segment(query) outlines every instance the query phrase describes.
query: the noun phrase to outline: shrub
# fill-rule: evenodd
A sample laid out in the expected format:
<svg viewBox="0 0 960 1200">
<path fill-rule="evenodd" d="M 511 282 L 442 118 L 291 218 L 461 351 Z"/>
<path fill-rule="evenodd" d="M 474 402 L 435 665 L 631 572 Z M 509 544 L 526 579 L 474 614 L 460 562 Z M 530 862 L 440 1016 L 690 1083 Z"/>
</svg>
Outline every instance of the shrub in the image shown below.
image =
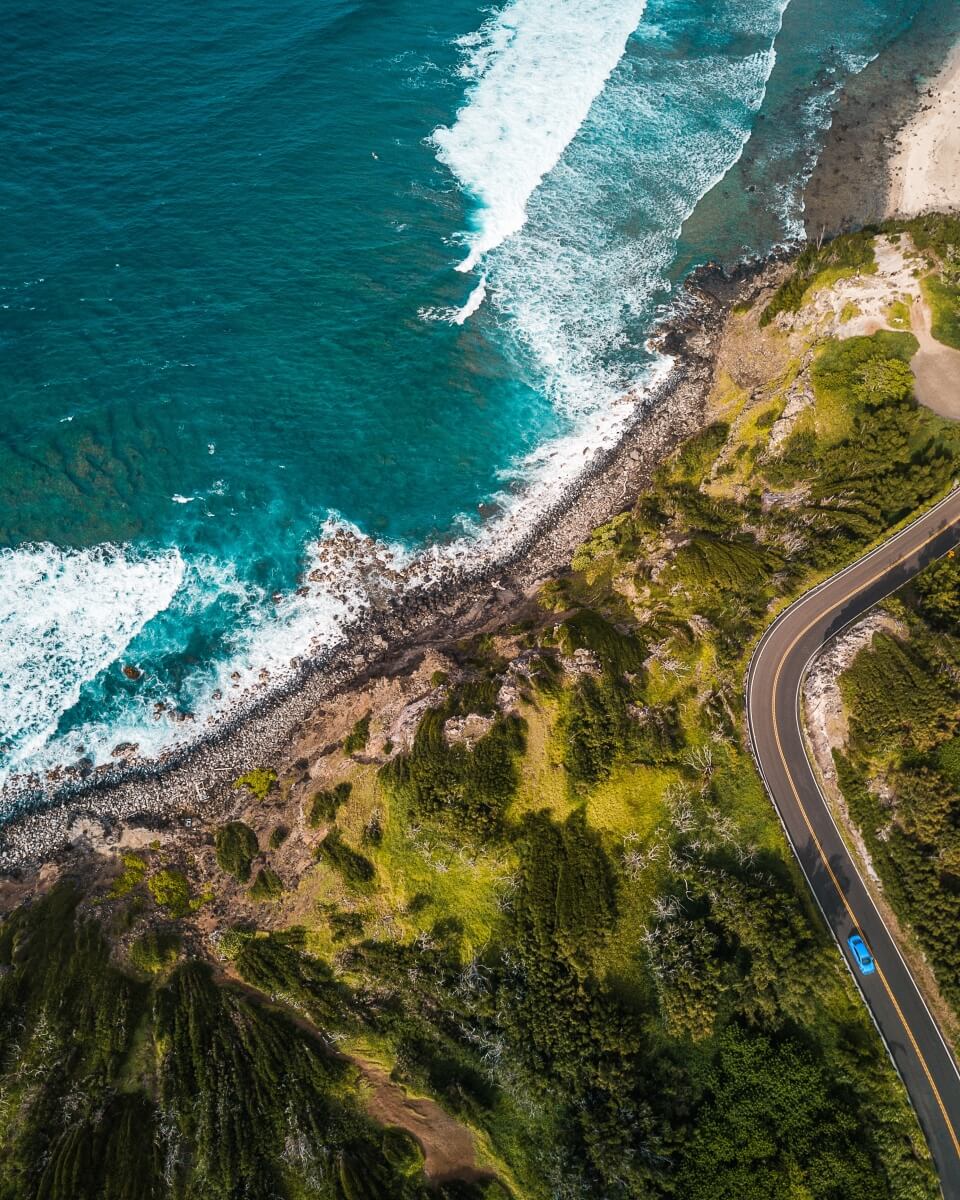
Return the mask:
<svg viewBox="0 0 960 1200">
<path fill-rule="evenodd" d="M 247 882 L 250 876 L 252 859 L 259 853 L 259 845 L 254 831 L 243 822 L 235 821 L 221 826 L 216 833 L 216 859 L 220 869 L 231 875 L 241 883 Z"/>
<path fill-rule="evenodd" d="M 499 832 L 504 810 L 516 791 L 519 775 L 516 759 L 523 748 L 525 723 L 516 716 L 497 716 L 490 730 L 469 750 L 462 744 L 448 745 L 444 733 L 445 722 L 451 716 L 465 712 L 489 711 L 499 685 L 493 680 L 449 698 L 441 707 L 428 710 L 420 721 L 411 753 L 399 755 L 381 768 L 380 777 L 407 805 L 410 816 L 453 821 L 459 831 L 490 835 Z"/>
<path fill-rule="evenodd" d="M 175 917 L 187 916 L 191 910 L 191 896 L 188 880 L 181 871 L 171 868 L 164 868 L 156 873 L 147 881 L 147 885 L 156 903 Z"/>
<path fill-rule="evenodd" d="M 915 579 L 914 585 L 917 592 L 921 611 L 937 625 L 956 627 L 960 621 L 960 558 L 948 557 L 939 560 L 924 569 Z"/>
<path fill-rule="evenodd" d="M 316 793 L 312 799 L 308 822 L 313 829 L 324 823 L 335 821 L 339 809 L 348 799 L 352 790 L 352 784 L 344 781 L 339 783 L 332 789 L 322 790 Z"/>
<path fill-rule="evenodd" d="M 371 713 L 367 712 L 364 716 L 358 719 L 351 731 L 344 740 L 343 749 L 345 754 L 350 755 L 363 751 L 367 746 L 369 739 Z"/>
<path fill-rule="evenodd" d="M 254 769 L 241 776 L 234 781 L 233 787 L 237 789 L 245 787 L 252 793 L 257 800 L 263 801 L 277 780 L 276 772 L 272 770 Z"/>
<path fill-rule="evenodd" d="M 370 884 L 375 879 L 375 869 L 371 861 L 362 854 L 350 847 L 343 841 L 339 830 L 334 828 L 326 836 L 317 849 L 318 858 L 328 863 L 337 870 L 348 885 L 360 887 Z"/>
<path fill-rule="evenodd" d="M 132 853 L 127 853 L 122 856 L 123 871 L 112 883 L 108 893 L 111 898 L 120 898 L 126 895 L 142 882 L 145 876 L 147 868 L 146 860 L 140 856 Z"/>
<path fill-rule="evenodd" d="M 129 957 L 132 964 L 138 969 L 149 974 L 158 974 L 175 963 L 179 955 L 180 939 L 174 932 L 159 932 L 151 929 L 139 937 L 130 947 Z"/>
<path fill-rule="evenodd" d="M 284 890 L 282 881 L 279 875 L 267 865 L 259 870 L 255 880 L 249 891 L 250 897 L 257 901 L 265 901 L 278 899 L 282 895 Z"/>
<path fill-rule="evenodd" d="M 618 674 L 629 672 L 640 673 L 647 650 L 633 635 L 622 632 L 597 612 L 587 609 L 582 609 L 562 623 L 559 630 L 560 645 L 565 654 L 571 654 L 578 649 L 586 649 L 594 653 L 603 666 Z"/>
<path fill-rule="evenodd" d="M 282 845 L 289 835 L 289 830 L 286 826 L 281 824 L 275 827 L 271 832 L 268 843 L 271 850 L 277 850 Z"/>
<path fill-rule="evenodd" d="M 344 911 L 332 906 L 327 915 L 333 941 L 336 943 L 348 940 L 355 940 L 363 935 L 364 927 L 364 918 L 362 913 L 355 911 Z"/>
<path fill-rule="evenodd" d="M 561 721 L 564 765 L 575 782 L 594 784 L 608 777 L 615 761 L 627 748 L 631 727 L 623 688 L 613 676 L 606 674 L 599 681 L 588 675 L 582 676 L 574 688 L 565 695 Z"/>
</svg>

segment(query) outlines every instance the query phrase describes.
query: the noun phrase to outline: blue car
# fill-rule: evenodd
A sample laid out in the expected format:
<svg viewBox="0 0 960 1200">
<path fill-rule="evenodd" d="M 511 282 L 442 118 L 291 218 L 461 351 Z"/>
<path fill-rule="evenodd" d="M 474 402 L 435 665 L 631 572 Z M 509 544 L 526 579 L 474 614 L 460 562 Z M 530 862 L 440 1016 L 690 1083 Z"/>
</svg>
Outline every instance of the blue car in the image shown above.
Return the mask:
<svg viewBox="0 0 960 1200">
<path fill-rule="evenodd" d="M 862 974 L 868 975 L 875 972 L 875 963 L 872 955 L 862 937 L 855 932 L 848 939 L 848 944 L 855 960 Z"/>
</svg>

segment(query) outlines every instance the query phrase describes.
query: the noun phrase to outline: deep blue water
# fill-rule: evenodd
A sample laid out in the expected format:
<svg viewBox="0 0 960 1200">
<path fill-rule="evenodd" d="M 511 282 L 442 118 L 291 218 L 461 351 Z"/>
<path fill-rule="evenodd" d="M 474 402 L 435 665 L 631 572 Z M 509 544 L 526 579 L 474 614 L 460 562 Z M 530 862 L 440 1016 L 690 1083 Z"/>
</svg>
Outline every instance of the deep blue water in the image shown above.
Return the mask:
<svg viewBox="0 0 960 1200">
<path fill-rule="evenodd" d="M 798 231 L 800 189 L 837 89 L 932 0 L 517 0 L 498 9 L 470 1 L 174 0 L 153 8 L 99 0 L 81 6 L 17 4 L 5 13 L 8 66 L 0 106 L 0 773 L 86 754 L 101 760 L 120 739 L 153 751 L 198 726 L 168 720 L 172 708 L 205 716 L 268 669 L 273 677 L 315 637 L 328 644 L 372 586 L 363 555 L 415 556 L 422 547 L 459 541 L 459 554 L 492 552 L 623 424 L 629 409 L 620 398 L 657 367 L 644 341 L 682 276 L 696 261 L 764 250 Z M 317 539 L 340 528 L 377 539 L 345 565 L 295 590 L 317 563 Z M 478 535 L 480 507 L 490 504 L 513 522 Z M 530 500 L 517 499 L 523 480 L 535 483 Z"/>
</svg>

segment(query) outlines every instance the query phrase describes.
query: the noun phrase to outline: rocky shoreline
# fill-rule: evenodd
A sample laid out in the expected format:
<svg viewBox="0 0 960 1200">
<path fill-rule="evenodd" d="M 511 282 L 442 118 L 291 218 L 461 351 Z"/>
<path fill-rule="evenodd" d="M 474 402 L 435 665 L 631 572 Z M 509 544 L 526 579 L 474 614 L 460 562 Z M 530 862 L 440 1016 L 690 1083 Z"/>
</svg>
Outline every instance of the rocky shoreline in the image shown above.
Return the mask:
<svg viewBox="0 0 960 1200">
<path fill-rule="evenodd" d="M 231 782 L 250 768 L 278 768 L 303 722 L 321 705 L 367 677 L 400 671 L 425 651 L 504 623 L 523 608 L 542 581 L 565 568 L 575 547 L 597 526 L 628 506 L 672 447 L 702 426 L 721 333 L 730 307 L 774 284 L 782 273 L 782 257 L 744 265 L 729 275 L 713 264 L 700 269 L 688 280 L 674 314 L 663 322 L 652 339 L 658 350 L 674 359 L 670 373 L 643 402 L 625 436 L 608 452 L 600 453 L 556 506 L 537 523 L 510 556 L 476 570 L 451 573 L 437 589 L 400 592 L 358 619 L 343 644 L 323 658 L 301 664 L 283 684 L 218 723 L 210 732 L 156 760 L 140 761 L 128 756 L 68 782 L 37 780 L 8 797 L 10 817 L 0 830 L 0 874 L 16 875 L 103 838 L 109 838 L 120 824 L 156 826 L 179 820 L 203 820 L 223 811 L 232 799 Z"/>
</svg>

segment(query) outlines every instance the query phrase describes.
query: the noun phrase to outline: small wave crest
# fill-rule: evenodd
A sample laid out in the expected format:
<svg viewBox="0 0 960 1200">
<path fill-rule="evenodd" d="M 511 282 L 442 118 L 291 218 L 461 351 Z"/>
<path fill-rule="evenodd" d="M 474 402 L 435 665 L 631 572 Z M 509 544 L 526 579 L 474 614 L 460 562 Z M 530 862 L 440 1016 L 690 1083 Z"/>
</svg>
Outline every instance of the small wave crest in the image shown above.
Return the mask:
<svg viewBox="0 0 960 1200">
<path fill-rule="evenodd" d="M 483 275 L 468 296 L 464 304 L 459 307 L 424 307 L 419 310 L 418 314 L 422 320 L 444 321 L 453 325 L 462 326 L 482 305 L 487 293 L 487 275 Z"/>
</svg>

